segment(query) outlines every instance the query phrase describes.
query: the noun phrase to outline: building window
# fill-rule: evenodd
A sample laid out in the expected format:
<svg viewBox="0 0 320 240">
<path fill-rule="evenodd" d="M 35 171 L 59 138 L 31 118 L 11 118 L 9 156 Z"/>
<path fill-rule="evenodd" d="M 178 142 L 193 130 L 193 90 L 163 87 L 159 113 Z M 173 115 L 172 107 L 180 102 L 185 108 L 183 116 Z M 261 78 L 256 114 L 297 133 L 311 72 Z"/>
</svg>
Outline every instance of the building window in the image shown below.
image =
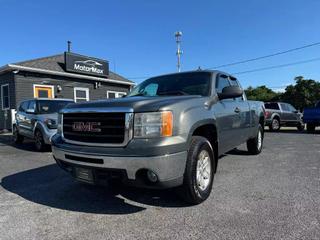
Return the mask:
<svg viewBox="0 0 320 240">
<path fill-rule="evenodd" d="M 6 85 L 1 85 L 1 92 L 2 106 L 2 110 L 5 110 L 10 109 L 10 105 L 9 92 L 9 84 L 4 84 Z"/>
<path fill-rule="evenodd" d="M 107 98 L 119 98 L 127 95 L 127 93 L 125 92 L 109 91 L 107 91 Z"/>
<path fill-rule="evenodd" d="M 50 85 L 39 85 L 35 84 L 33 85 L 34 93 L 34 97 L 37 98 L 50 98 L 50 99 L 54 98 L 54 86 Z"/>
<path fill-rule="evenodd" d="M 82 102 L 89 101 L 89 89 L 87 88 L 75 87 L 74 90 L 74 98 L 75 102 Z"/>
</svg>

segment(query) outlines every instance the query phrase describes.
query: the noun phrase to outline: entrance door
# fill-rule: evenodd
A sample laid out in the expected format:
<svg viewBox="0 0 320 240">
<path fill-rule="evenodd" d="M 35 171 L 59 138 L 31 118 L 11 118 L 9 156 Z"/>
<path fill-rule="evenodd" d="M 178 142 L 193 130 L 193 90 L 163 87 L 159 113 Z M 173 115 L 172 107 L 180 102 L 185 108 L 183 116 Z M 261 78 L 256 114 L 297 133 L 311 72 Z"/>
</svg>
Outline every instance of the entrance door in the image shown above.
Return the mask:
<svg viewBox="0 0 320 240">
<path fill-rule="evenodd" d="M 54 86 L 44 85 L 34 85 L 34 97 L 37 98 L 50 98 L 48 99 L 54 98 Z"/>
</svg>

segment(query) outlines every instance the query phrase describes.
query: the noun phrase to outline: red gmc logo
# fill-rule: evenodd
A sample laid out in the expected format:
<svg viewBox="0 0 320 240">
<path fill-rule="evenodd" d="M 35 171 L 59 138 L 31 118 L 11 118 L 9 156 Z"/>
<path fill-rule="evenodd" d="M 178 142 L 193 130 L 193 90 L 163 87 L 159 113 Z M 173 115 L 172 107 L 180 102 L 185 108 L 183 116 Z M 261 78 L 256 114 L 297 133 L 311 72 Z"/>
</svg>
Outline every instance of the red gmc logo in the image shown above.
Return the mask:
<svg viewBox="0 0 320 240">
<path fill-rule="evenodd" d="M 74 122 L 72 126 L 72 130 L 78 132 L 101 132 L 101 128 L 98 127 L 101 125 L 101 122 Z"/>
</svg>

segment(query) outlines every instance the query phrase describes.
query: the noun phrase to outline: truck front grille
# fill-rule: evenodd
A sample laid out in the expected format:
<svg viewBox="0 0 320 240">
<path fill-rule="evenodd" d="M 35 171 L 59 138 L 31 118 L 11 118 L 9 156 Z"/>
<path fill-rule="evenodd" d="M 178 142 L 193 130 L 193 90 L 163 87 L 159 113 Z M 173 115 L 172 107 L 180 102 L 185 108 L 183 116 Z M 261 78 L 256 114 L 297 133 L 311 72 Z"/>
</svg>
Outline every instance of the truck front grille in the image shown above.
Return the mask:
<svg viewBox="0 0 320 240">
<path fill-rule="evenodd" d="M 100 112 L 92 113 L 63 113 L 63 135 L 64 139 L 73 141 L 79 143 L 102 144 L 123 144 L 126 139 L 126 113 L 110 112 Z"/>
</svg>

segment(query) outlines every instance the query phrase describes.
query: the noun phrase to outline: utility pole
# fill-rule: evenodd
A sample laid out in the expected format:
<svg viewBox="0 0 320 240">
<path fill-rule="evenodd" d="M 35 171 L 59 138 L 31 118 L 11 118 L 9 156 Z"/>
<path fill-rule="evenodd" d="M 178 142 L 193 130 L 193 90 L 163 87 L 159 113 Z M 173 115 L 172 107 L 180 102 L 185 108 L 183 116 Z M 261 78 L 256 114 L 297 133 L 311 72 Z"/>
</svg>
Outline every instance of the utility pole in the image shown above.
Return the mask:
<svg viewBox="0 0 320 240">
<path fill-rule="evenodd" d="M 68 52 L 71 52 L 71 46 L 72 42 L 68 40 L 67 42 L 68 48 L 67 47 Z"/>
<path fill-rule="evenodd" d="M 177 67 L 179 73 L 181 70 L 181 56 L 183 53 L 181 49 L 181 41 L 182 33 L 181 31 L 177 31 L 176 33 L 175 31 L 175 35 L 177 46 L 177 53 L 176 51 L 177 59 Z"/>
</svg>

